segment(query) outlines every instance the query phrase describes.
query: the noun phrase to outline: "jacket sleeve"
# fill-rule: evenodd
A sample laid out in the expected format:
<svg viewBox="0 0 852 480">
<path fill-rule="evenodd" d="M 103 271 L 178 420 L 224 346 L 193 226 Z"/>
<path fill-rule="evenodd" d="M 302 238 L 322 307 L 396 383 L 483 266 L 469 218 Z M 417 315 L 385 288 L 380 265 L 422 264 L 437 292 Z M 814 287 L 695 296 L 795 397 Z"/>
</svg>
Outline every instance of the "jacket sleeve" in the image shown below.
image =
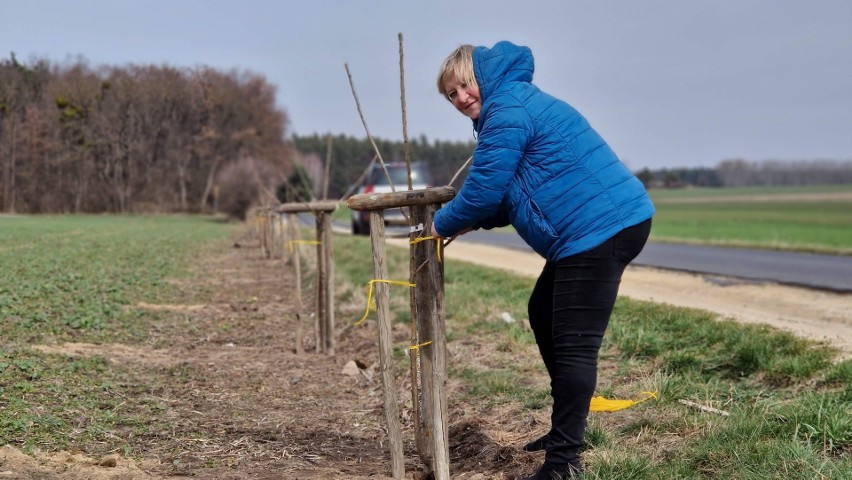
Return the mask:
<svg viewBox="0 0 852 480">
<path fill-rule="evenodd" d="M 478 223 L 477 228 L 482 228 L 488 230 L 495 228 L 502 227 L 506 226 L 510 224 L 510 220 L 508 212 L 504 209 L 500 208 L 496 214 L 488 218 L 482 220 Z"/>
<path fill-rule="evenodd" d="M 488 109 L 473 157 L 473 161 L 469 174 L 455 198 L 435 213 L 434 224 L 437 232 L 446 237 L 450 237 L 467 228 L 482 225 L 502 226 L 508 224 L 508 216 L 505 211 L 501 214 L 501 205 L 532 133 L 532 124 L 524 107 L 513 97 L 504 95 L 493 103 Z"/>
</svg>

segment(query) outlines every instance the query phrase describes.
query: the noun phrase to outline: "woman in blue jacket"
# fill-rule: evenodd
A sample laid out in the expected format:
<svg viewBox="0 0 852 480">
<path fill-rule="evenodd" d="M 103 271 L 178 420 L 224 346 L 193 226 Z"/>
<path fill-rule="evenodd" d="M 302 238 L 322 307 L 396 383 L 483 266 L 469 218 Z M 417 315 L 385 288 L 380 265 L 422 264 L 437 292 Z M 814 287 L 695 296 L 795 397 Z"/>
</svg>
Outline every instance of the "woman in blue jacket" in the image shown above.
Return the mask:
<svg viewBox="0 0 852 480">
<path fill-rule="evenodd" d="M 503 41 L 490 48 L 463 45 L 448 56 L 440 70 L 437 89 L 463 114 L 471 119 L 478 140 L 469 174 L 456 197 L 436 213 L 431 229 L 434 236 L 450 238 L 475 228 L 492 228 L 511 224 L 529 245 L 547 260 L 528 303 L 530 323 L 551 381 L 553 404 L 550 432 L 524 446 L 526 451 L 546 450 L 544 466 L 529 479 L 555 480 L 574 477 L 581 469 L 579 457 L 591 398 L 596 386 L 598 353 L 617 295 L 619 283 L 625 267 L 640 253 L 649 235 L 654 208 L 644 187 L 578 111 L 565 102 L 544 93 L 531 83 L 534 67 L 531 49 Z"/>
</svg>

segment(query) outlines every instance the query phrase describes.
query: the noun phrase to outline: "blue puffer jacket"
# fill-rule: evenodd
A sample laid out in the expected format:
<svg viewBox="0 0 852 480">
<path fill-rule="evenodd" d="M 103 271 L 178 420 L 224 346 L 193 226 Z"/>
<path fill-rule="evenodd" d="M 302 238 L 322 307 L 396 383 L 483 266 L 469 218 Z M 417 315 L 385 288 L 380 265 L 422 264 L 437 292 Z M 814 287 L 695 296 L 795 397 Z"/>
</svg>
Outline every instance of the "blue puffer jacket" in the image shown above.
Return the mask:
<svg viewBox="0 0 852 480">
<path fill-rule="evenodd" d="M 651 218 L 655 210 L 642 184 L 618 158 L 608 145 L 590 126 L 586 119 L 570 105 L 541 91 L 531 83 L 534 67 L 531 49 L 500 41 L 493 48 L 475 47 L 473 54 L 474 72 L 479 86 L 482 106 L 474 127 L 479 137 L 468 176 L 456 197 L 435 214 L 435 229 L 443 236 L 451 236 L 468 227 L 490 228 L 511 223 L 526 242 L 549 262 L 592 249 L 622 230 Z"/>
</svg>

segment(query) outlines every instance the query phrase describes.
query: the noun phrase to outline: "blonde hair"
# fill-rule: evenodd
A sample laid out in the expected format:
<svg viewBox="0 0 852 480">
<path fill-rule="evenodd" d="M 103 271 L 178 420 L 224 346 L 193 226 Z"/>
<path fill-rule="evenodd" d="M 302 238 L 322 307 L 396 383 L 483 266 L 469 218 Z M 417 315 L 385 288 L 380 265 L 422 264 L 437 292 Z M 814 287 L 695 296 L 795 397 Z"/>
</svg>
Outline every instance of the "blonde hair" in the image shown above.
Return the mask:
<svg viewBox="0 0 852 480">
<path fill-rule="evenodd" d="M 444 61 L 440 69 L 437 81 L 438 92 L 446 97 L 447 93 L 444 88 L 444 84 L 448 81 L 454 78 L 471 85 L 478 86 L 473 69 L 472 53 L 474 48 L 472 45 L 461 45 L 450 54 Z"/>
</svg>

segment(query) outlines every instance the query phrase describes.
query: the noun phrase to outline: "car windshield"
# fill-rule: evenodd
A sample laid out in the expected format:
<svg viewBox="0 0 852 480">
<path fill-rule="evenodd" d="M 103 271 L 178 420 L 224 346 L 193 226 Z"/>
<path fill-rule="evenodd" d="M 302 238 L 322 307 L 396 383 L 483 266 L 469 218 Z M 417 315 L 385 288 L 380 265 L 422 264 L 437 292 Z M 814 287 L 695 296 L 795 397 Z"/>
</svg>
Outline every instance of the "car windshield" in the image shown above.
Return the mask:
<svg viewBox="0 0 852 480">
<path fill-rule="evenodd" d="M 407 186 L 407 169 L 405 165 L 387 165 L 387 169 L 394 185 L 402 185 Z M 430 181 L 424 165 L 412 165 L 412 169 L 411 176 L 413 185 L 421 184 L 428 184 Z M 371 177 L 372 185 L 388 185 L 388 179 L 380 166 L 373 170 Z"/>
</svg>

